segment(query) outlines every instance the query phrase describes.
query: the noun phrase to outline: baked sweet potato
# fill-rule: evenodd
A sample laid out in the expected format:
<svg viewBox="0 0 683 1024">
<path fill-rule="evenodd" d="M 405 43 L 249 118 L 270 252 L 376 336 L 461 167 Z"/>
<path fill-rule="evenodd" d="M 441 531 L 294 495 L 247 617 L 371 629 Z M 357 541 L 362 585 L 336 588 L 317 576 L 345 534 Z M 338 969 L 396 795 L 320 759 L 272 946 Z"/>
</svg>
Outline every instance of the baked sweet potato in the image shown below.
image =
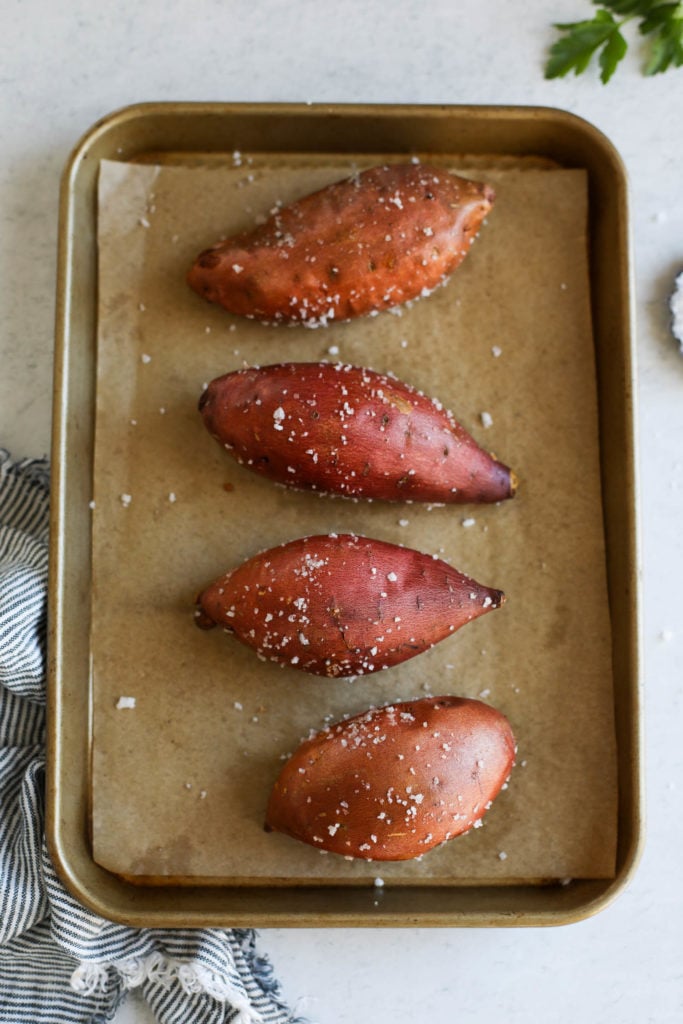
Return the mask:
<svg viewBox="0 0 683 1024">
<path fill-rule="evenodd" d="M 410 163 L 379 166 L 354 175 L 275 211 L 262 225 L 217 243 L 200 254 L 189 272 L 187 282 L 200 295 L 236 314 L 271 323 L 301 323 L 310 328 L 377 312 L 429 293 L 446 279 L 467 254 L 479 228 L 494 200 L 494 190 L 484 184 L 452 175 L 441 168 Z"/>
<path fill-rule="evenodd" d="M 303 537 L 256 555 L 206 588 L 199 596 L 195 620 L 201 628 L 223 627 L 266 659 L 320 676 L 337 677 L 360 675 L 388 668 L 424 652 L 466 623 L 503 604 L 503 592 L 482 586 L 441 560 L 404 547 L 350 534 Z"/>
<path fill-rule="evenodd" d="M 512 497 L 517 483 L 509 468 L 482 449 L 441 404 L 391 376 L 348 365 L 321 363 L 285 363 L 240 370 L 215 379 L 204 391 L 198 403 L 205 425 L 212 436 L 245 467 L 289 487 L 369 499 L 404 500 L 441 503 L 494 502 Z"/>
<path fill-rule="evenodd" d="M 350 857 L 382 861 L 397 861 L 415 858 L 438 845 L 477 826 L 511 772 L 516 746 L 509 722 L 499 711 L 479 701 L 448 696 L 399 703 L 366 712 L 331 726 L 301 744 L 285 764 L 271 792 L 266 813 L 266 830 L 284 833 L 320 849 Z"/>
</svg>

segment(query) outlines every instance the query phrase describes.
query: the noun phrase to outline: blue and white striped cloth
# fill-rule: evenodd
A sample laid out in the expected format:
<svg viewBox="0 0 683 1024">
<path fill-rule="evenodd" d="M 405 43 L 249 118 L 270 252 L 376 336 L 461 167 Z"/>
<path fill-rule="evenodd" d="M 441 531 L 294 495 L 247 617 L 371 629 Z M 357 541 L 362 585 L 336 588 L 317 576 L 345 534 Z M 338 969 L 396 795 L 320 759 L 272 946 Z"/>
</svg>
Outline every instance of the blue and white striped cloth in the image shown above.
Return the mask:
<svg viewBox="0 0 683 1024">
<path fill-rule="evenodd" d="M 105 1024 L 132 988 L 138 988 L 161 1024 L 296 1024 L 291 1012 L 280 1000 L 269 962 L 256 954 L 254 931 L 241 929 L 135 930 L 106 921 L 78 904 L 63 888 L 52 867 L 44 840 L 44 672 L 49 488 L 48 463 L 42 460 L 13 462 L 6 451 L 0 451 L 0 1024 Z"/>
</svg>

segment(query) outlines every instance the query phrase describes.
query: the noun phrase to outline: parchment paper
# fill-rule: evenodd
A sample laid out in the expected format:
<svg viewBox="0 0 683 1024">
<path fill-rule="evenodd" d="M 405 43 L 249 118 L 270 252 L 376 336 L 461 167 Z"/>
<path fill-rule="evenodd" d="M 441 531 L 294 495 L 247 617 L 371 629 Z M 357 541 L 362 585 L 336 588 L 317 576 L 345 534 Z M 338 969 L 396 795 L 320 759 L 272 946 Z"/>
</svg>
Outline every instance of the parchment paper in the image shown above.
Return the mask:
<svg viewBox="0 0 683 1024">
<path fill-rule="evenodd" d="M 616 759 L 586 238 L 586 176 L 581 170 L 535 169 L 505 161 L 468 171 L 496 186 L 498 201 L 470 254 L 446 287 L 401 312 L 318 329 L 267 327 L 233 317 L 190 292 L 183 277 L 197 253 L 218 238 L 250 225 L 278 201 L 287 202 L 369 163 L 344 157 L 258 155 L 215 166 L 152 166 L 105 162 L 100 171 L 98 386 L 94 491 L 92 842 L 97 863 L 131 878 L 201 883 L 350 883 L 378 875 L 397 884 L 457 884 L 613 876 L 616 838 Z M 441 400 L 476 438 L 514 468 L 521 481 L 517 498 L 498 507 L 367 504 L 286 491 L 239 468 L 205 431 L 196 407 L 204 382 L 246 364 L 336 358 L 395 374 Z M 441 692 L 483 698 L 509 716 L 518 740 L 518 767 L 479 828 L 418 860 L 394 865 L 350 861 L 262 831 L 265 803 L 283 759 L 311 729 L 374 705 Z M 327 681 L 258 661 L 253 652 L 218 630 L 203 634 L 193 624 L 194 596 L 207 582 L 257 551 L 307 533 L 354 531 L 438 554 L 482 582 L 505 590 L 508 603 L 411 662 L 357 681 Z M 469 173 L 463 162 L 440 158 L 452 170 Z M 135 707 L 117 708 L 120 696 L 135 698 Z"/>
</svg>

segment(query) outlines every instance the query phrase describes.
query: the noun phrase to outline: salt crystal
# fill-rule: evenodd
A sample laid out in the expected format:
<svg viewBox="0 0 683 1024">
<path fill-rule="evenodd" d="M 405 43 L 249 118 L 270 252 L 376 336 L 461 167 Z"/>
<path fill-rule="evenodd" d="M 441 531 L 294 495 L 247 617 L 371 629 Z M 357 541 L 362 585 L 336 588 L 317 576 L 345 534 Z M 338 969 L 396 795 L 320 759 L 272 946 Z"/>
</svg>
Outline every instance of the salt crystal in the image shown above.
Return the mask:
<svg viewBox="0 0 683 1024">
<path fill-rule="evenodd" d="M 136 706 L 136 698 L 128 696 L 120 696 L 118 700 L 116 705 L 116 709 L 134 709 Z"/>
<path fill-rule="evenodd" d="M 494 358 L 498 358 L 502 354 L 502 350 L 499 346 L 495 345 L 491 347 L 492 356 L 493 354 Z"/>
<path fill-rule="evenodd" d="M 470 517 L 462 520 L 462 527 L 469 528 L 476 524 L 476 519 Z"/>
<path fill-rule="evenodd" d="M 147 364 L 151 362 L 152 357 L 149 355 L 145 353 L 144 352 L 141 356 L 141 360 L 143 364 Z"/>
<path fill-rule="evenodd" d="M 132 496 L 128 494 L 120 494 L 120 501 L 124 508 L 127 508 L 130 504 L 132 500 Z"/>
<path fill-rule="evenodd" d="M 484 428 L 488 428 L 492 426 L 493 420 L 489 412 L 483 411 L 480 415 L 481 422 Z"/>
<path fill-rule="evenodd" d="M 502 861 L 503 861 L 508 858 L 507 857 L 507 853 L 504 851 L 500 851 L 498 854 L 498 859 Z"/>
<path fill-rule="evenodd" d="M 273 415 L 274 424 L 274 428 L 278 430 L 283 430 L 282 423 L 286 415 L 284 409 L 280 406 L 274 410 Z"/>
<path fill-rule="evenodd" d="M 168 501 L 172 504 L 176 502 L 177 498 L 175 493 L 171 491 L 168 495 Z"/>
</svg>

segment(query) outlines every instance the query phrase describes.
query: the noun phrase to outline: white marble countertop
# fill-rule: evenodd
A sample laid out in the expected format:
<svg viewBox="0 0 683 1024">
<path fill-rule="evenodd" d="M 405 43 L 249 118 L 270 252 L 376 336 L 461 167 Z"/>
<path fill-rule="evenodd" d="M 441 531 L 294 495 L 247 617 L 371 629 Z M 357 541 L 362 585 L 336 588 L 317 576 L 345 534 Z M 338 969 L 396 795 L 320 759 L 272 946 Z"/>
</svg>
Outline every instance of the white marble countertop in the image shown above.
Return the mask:
<svg viewBox="0 0 683 1024">
<path fill-rule="evenodd" d="M 610 86 L 602 87 L 594 70 L 578 78 L 546 83 L 541 69 L 553 32 L 549 23 L 591 16 L 588 0 L 529 0 L 524 5 L 500 1 L 351 0 L 338 4 L 307 0 L 194 0 L 91 2 L 84 0 L 4 0 L 0 89 L 0 444 L 19 458 L 49 451 L 58 181 L 71 146 L 95 120 L 114 109 L 142 100 L 318 101 L 529 104 L 563 107 L 593 122 L 612 139 L 627 164 L 632 192 L 639 372 L 641 497 L 644 561 L 642 584 L 645 724 L 648 808 L 647 845 L 636 877 L 613 905 L 588 921 L 554 930 L 309 930 L 261 932 L 261 948 L 271 955 L 289 1001 L 320 1024 L 479 1021 L 637 1024 L 673 1022 L 683 1019 L 683 893 L 679 871 L 683 832 L 679 787 L 683 780 L 683 626 L 680 598 L 683 556 L 683 359 L 667 331 L 666 296 L 675 273 L 683 266 L 683 69 L 648 79 L 641 75 L 636 34 L 629 30 L 632 48 Z M 122 1021 L 150 1019 L 134 1001 L 118 1017 Z"/>
</svg>

